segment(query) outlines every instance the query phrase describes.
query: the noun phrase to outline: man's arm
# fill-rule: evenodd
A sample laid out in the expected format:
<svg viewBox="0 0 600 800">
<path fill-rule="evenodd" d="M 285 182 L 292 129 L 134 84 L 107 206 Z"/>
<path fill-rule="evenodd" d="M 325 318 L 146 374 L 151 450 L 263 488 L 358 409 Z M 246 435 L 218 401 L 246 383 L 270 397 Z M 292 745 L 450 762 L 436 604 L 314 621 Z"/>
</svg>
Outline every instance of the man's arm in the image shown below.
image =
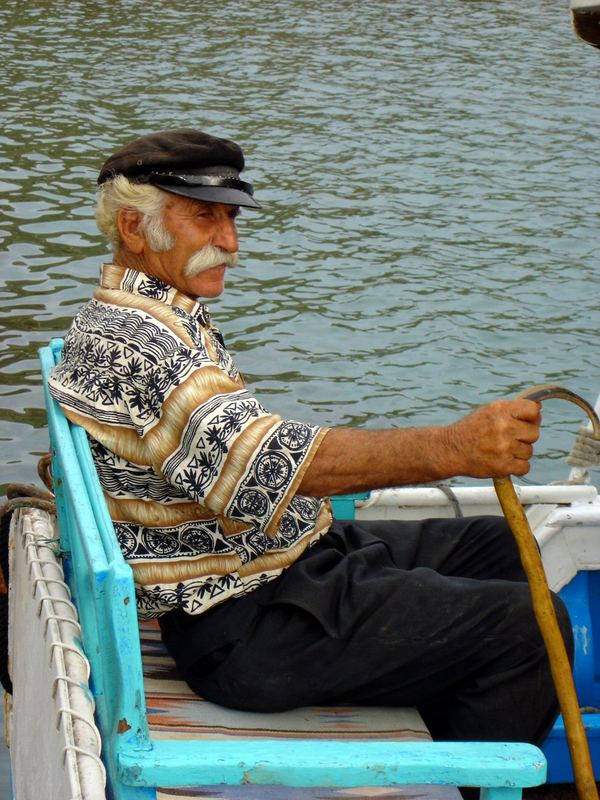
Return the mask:
<svg viewBox="0 0 600 800">
<path fill-rule="evenodd" d="M 298 492 L 310 496 L 329 495 L 442 480 L 459 475 L 477 478 L 485 478 L 527 474 L 534 443 L 538 439 L 541 420 L 540 404 L 527 400 L 499 400 L 477 409 L 467 416 L 448 426 L 440 427 L 397 429 L 373 431 L 348 428 L 334 428 L 327 433 L 304 476 Z"/>
</svg>

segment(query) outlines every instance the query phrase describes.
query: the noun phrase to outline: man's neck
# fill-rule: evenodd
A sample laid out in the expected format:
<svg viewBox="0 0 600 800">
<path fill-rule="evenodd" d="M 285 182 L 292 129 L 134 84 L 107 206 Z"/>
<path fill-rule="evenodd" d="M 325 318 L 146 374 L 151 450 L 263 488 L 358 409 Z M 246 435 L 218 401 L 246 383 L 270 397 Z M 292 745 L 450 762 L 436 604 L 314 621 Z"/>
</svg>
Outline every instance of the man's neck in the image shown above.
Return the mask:
<svg viewBox="0 0 600 800">
<path fill-rule="evenodd" d="M 152 272 L 143 255 L 136 254 L 122 247 L 118 247 L 115 251 L 113 257 L 113 263 L 118 266 L 133 269 L 148 275 L 152 275 Z"/>
</svg>

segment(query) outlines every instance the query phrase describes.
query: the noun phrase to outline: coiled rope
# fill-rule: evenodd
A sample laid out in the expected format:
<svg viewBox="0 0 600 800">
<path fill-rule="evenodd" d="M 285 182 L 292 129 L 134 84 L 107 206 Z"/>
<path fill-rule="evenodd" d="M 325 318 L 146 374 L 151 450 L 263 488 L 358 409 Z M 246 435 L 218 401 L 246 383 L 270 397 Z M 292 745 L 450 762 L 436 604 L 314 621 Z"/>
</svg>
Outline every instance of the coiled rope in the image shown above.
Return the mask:
<svg viewBox="0 0 600 800">
<path fill-rule="evenodd" d="M 577 432 L 573 446 L 569 454 L 566 459 L 566 463 L 573 467 L 586 468 L 592 467 L 600 465 L 600 442 L 595 438 L 593 430 L 586 426 L 581 426 Z"/>
</svg>

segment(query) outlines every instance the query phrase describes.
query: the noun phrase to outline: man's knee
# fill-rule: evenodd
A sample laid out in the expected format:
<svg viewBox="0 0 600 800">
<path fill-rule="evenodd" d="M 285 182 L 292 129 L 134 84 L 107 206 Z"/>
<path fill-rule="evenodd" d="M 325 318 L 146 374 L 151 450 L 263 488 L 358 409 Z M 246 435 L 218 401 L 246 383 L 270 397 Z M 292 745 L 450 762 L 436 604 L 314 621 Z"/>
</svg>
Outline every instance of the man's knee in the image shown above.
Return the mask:
<svg viewBox="0 0 600 800">
<path fill-rule="evenodd" d="M 545 653 L 546 649 L 539 623 L 534 610 L 533 603 L 528 585 L 523 583 L 520 591 L 515 591 L 510 602 L 510 611 L 508 616 L 507 623 L 514 633 L 522 642 L 526 642 Z M 568 611 L 562 599 L 555 592 L 550 593 L 552 599 L 559 628 L 563 638 L 568 656 L 572 663 L 574 648 L 572 626 Z"/>
</svg>

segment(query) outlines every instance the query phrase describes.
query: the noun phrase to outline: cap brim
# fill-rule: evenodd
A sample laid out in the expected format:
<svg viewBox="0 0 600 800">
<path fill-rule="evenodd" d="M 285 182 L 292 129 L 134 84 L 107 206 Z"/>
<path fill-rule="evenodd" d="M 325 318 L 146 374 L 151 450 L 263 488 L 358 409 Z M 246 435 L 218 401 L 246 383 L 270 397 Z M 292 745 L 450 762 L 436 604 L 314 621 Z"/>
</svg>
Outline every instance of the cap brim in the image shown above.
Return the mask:
<svg viewBox="0 0 600 800">
<path fill-rule="evenodd" d="M 258 204 L 250 194 L 239 189 L 229 187 L 215 186 L 187 185 L 174 185 L 164 182 L 164 183 L 154 178 L 153 185 L 165 191 L 179 196 L 186 197 L 205 202 L 212 202 L 251 208 L 261 208 L 260 204 Z"/>
</svg>

